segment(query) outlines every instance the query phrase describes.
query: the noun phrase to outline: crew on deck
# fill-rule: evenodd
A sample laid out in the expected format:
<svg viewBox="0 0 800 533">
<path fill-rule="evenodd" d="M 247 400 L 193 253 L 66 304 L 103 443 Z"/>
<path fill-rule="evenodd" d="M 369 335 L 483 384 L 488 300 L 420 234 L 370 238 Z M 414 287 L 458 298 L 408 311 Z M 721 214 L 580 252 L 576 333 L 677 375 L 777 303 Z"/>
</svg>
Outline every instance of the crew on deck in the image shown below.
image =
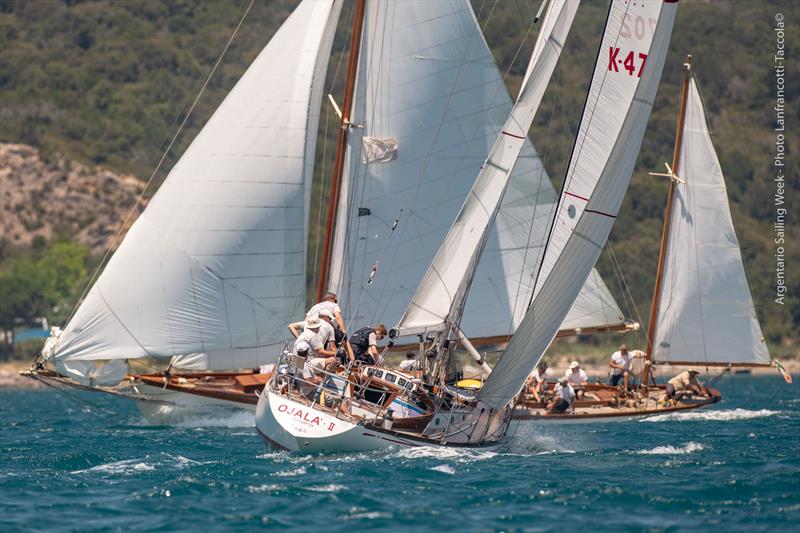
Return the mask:
<svg viewBox="0 0 800 533">
<path fill-rule="evenodd" d="M 416 353 L 412 351 L 408 351 L 404 360 L 400 362 L 399 367 L 402 371 L 407 372 L 413 372 L 418 371 L 422 369 L 421 362 L 416 357 Z"/>
<path fill-rule="evenodd" d="M 634 377 L 631 372 L 631 361 L 635 358 L 645 357 L 645 353 L 639 350 L 629 351 L 626 344 L 622 344 L 617 351 L 612 354 L 609 365 L 612 369 L 612 374 L 610 380 L 610 385 L 618 387 L 620 380 L 623 380 L 623 387 L 626 392 L 628 389 L 630 380 Z"/>
<path fill-rule="evenodd" d="M 546 414 L 563 413 L 573 409 L 573 404 L 576 394 L 574 389 L 570 383 L 568 378 L 564 377 L 559 380 L 554 389 L 554 397 L 552 402 L 547 407 Z"/>
<path fill-rule="evenodd" d="M 304 329 L 297 337 L 294 343 L 293 354 L 303 356 L 309 360 L 315 358 L 322 357 L 324 358 L 335 357 L 336 351 L 327 347 L 326 344 L 319 334 L 322 324 L 321 319 L 316 315 L 311 315 L 302 323 Z"/>
<path fill-rule="evenodd" d="M 572 361 L 570 364 L 568 369 L 565 374 L 565 377 L 573 388 L 578 400 L 582 400 L 584 396 L 588 382 L 588 377 L 585 371 L 580 368 L 580 364 L 576 361 Z"/>
<path fill-rule="evenodd" d="M 373 327 L 368 326 L 359 329 L 350 337 L 349 342 L 354 352 L 355 359 L 363 364 L 372 365 L 376 364 L 379 354 L 377 347 L 377 341 L 382 340 L 387 333 L 386 327 L 382 324 L 378 324 Z"/>
<path fill-rule="evenodd" d="M 697 379 L 699 372 L 695 370 L 688 370 L 681 373 L 669 380 L 666 386 L 666 399 L 678 402 L 687 394 L 692 392 L 698 395 L 705 395 L 707 392 L 705 388 Z"/>
<path fill-rule="evenodd" d="M 313 315 L 311 314 L 319 315 L 321 309 L 326 308 L 332 312 L 337 326 L 344 336 L 346 336 L 346 330 L 345 323 L 343 319 L 336 294 L 332 292 L 327 292 L 323 297 L 322 301 L 312 306 L 306 314 L 306 316 Z"/>
<path fill-rule="evenodd" d="M 544 394 L 546 391 L 546 377 L 549 375 L 548 366 L 545 362 L 541 362 L 533 372 L 529 376 L 527 382 L 527 388 L 528 394 L 530 394 L 535 402 L 542 402 Z"/>
</svg>

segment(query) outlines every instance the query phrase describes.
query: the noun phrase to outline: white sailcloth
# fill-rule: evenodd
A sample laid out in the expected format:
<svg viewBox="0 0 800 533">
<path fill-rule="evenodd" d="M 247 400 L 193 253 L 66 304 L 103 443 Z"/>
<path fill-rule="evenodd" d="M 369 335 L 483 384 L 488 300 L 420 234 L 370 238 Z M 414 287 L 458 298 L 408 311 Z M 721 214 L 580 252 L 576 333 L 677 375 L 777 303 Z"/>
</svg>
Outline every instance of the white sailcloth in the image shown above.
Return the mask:
<svg viewBox="0 0 800 533">
<path fill-rule="evenodd" d="M 519 96 L 491 150 L 460 211 L 423 278 L 398 326 L 401 333 L 410 334 L 432 329 L 439 330 L 446 328 L 446 321 L 460 322 L 464 303 L 480 257 L 484 249 L 499 206 L 537 110 L 556 64 L 579 3 L 554 0 L 550 4 L 543 20 Z"/>
<path fill-rule="evenodd" d="M 263 348 L 284 342 L 286 324 L 304 312 L 307 209 L 323 80 L 341 4 L 337 2 L 307 0 L 301 3 L 260 53 L 180 159 L 142 215 L 137 220 L 60 337 L 54 355 L 57 360 L 99 360 L 194 354 L 194 368 L 226 369 L 257 365 L 272 354 Z"/>
<path fill-rule="evenodd" d="M 605 243 L 629 182 L 659 83 L 668 47 L 677 6 L 675 2 L 631 2 L 627 0 L 613 0 L 610 9 L 580 126 L 545 256 L 533 303 L 478 397 L 491 408 L 502 408 L 518 393 L 526 377 L 548 347 L 596 261 Z M 643 22 L 640 33 L 633 26 L 638 19 Z"/>
<path fill-rule="evenodd" d="M 770 364 L 771 359 L 758 322 L 731 216 L 723 174 L 712 143 L 701 98 L 694 78 L 690 78 L 677 176 L 683 181 L 675 183 L 670 229 L 661 288 L 661 303 L 656 322 L 653 360 L 661 362 L 724 363 L 753 363 Z"/>
<path fill-rule="evenodd" d="M 352 122 L 362 127 L 351 129 L 345 177 L 342 186 L 331 266 L 330 288 L 337 292 L 346 315 L 356 326 L 381 320 L 392 326 L 400 319 L 440 245 L 511 110 L 511 102 L 468 0 L 417 1 L 395 2 L 368 1 Z M 525 138 L 520 157 L 476 275 L 462 326 L 472 337 L 504 334 L 523 317 L 526 305 L 517 305 L 517 300 L 528 302 L 538 253 L 557 197 L 533 145 Z M 605 311 L 583 314 L 573 327 L 620 323 L 621 312 L 598 275 L 584 308 Z M 396 141 L 392 160 L 364 165 L 361 153 L 363 136 Z M 401 208 L 406 209 L 388 247 L 383 248 Z M 368 285 L 370 271 L 379 257 L 378 273 Z"/>
</svg>

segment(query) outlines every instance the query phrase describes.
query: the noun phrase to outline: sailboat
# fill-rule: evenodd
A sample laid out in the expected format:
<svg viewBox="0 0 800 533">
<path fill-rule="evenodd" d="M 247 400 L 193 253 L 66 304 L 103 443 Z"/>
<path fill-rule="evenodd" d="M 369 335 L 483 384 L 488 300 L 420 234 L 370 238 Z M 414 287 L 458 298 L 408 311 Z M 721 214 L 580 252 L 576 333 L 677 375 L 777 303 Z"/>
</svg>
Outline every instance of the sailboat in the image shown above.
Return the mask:
<svg viewBox="0 0 800 533">
<path fill-rule="evenodd" d="M 341 183 L 341 194 L 335 194 L 323 238 L 329 248 L 322 260 L 309 256 L 311 185 L 324 77 L 342 1 L 302 1 L 238 82 L 173 169 L 62 332 L 56 329 L 43 354 L 45 365 L 31 374 L 50 383 L 124 394 L 137 400 L 144 414 L 160 415 L 172 405 L 193 406 L 222 405 L 253 409 L 269 375 L 252 370 L 270 361 L 286 346 L 286 324 L 302 318 L 311 298 L 305 291 L 306 268 L 315 263 L 328 266 L 319 277 L 319 293 L 333 287 L 352 322 L 380 319 L 396 323 L 468 192 L 469 185 L 511 108 L 510 98 L 467 0 L 436 2 L 372 2 L 363 40 L 354 39 L 340 130 L 334 184 Z M 465 328 L 486 344 L 505 341 L 522 318 L 556 196 L 534 146 L 525 138 L 473 286 Z M 594 331 L 626 331 L 639 326 L 626 320 L 600 276 L 593 270 L 558 334 Z M 161 360 L 166 372 L 129 374 L 127 359 Z M 391 135 L 398 150 L 391 156 L 365 158 L 366 148 Z M 376 276 L 368 275 L 385 241 L 391 240 L 392 257 L 383 257 Z M 399 214 L 398 201 L 408 203 L 413 223 L 391 226 Z M 406 46 L 406 58 L 394 57 Z M 456 46 L 461 57 L 447 51 Z M 387 45 L 392 34 L 398 44 Z"/>
<path fill-rule="evenodd" d="M 502 355 L 477 394 L 453 385 L 458 376 L 454 351 L 460 342 L 482 367 L 485 363 L 461 328 L 469 295 L 520 152 L 578 6 L 577 2 L 552 1 L 548 5 L 520 94 L 460 210 L 393 332 L 396 337 L 417 334 L 426 365 L 421 380 L 398 379 L 392 372 L 388 380 L 396 386 L 388 388 L 385 370 L 365 369 L 382 387 L 351 380 L 349 369 L 339 373 L 309 370 L 302 359 L 286 356 L 279 361 L 277 374 L 269 380 L 257 404 L 256 428 L 268 446 L 287 450 L 332 451 L 380 449 L 392 446 L 441 446 L 495 448 L 505 443 L 515 399 L 534 366 L 555 336 L 590 274 L 609 233 L 628 184 L 660 79 L 677 7 L 676 2 L 639 2 L 612 0 L 563 189 L 545 234 L 543 254 L 534 269 L 532 300 Z M 408 401 L 430 400 L 431 405 L 418 425 L 396 428 L 392 406 L 398 398 Z M 642 33 L 625 32 L 626 20 L 642 20 Z M 377 3 L 368 2 L 365 7 L 373 14 Z M 618 68 L 625 60 L 633 66 L 628 70 Z M 619 64 L 610 62 L 619 55 Z"/>
<path fill-rule="evenodd" d="M 668 174 L 650 173 L 669 178 L 670 182 L 647 339 L 647 349 L 641 371 L 643 385 L 636 391 L 623 395 L 619 388 L 606 385 L 589 385 L 585 401 L 576 401 L 573 413 L 545 415 L 545 404 L 523 401 L 519 411 L 519 417 L 562 422 L 578 422 L 627 419 L 707 406 L 719 401 L 722 397 L 717 390 L 707 387 L 703 394 L 690 393 L 679 401 L 665 403 L 665 385 L 655 385 L 653 366 L 673 366 L 741 368 L 781 366 L 771 358 L 758 321 L 730 211 L 723 173 L 712 142 L 706 114 L 689 55 L 684 65 L 680 104 L 672 165 L 666 165 Z"/>
</svg>

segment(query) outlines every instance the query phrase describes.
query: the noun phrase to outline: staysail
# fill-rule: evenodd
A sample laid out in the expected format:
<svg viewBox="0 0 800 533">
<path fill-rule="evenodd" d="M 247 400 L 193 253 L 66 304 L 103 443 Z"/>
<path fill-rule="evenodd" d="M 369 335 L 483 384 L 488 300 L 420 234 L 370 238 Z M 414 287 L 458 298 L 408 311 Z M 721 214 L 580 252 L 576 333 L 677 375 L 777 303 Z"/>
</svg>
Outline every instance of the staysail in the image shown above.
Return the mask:
<svg viewBox="0 0 800 533">
<path fill-rule="evenodd" d="M 337 292 L 348 319 L 357 324 L 381 321 L 393 326 L 400 319 L 455 217 L 513 105 L 468 0 L 367 2 L 356 92 L 346 170 L 339 206 L 329 287 Z M 525 307 L 516 301 L 529 301 L 532 272 L 557 197 L 533 145 L 525 138 L 520 157 L 476 275 L 463 327 L 472 336 L 505 335 L 524 315 Z M 585 312 L 570 327 L 622 323 L 621 312 L 598 275 L 586 298 Z M 382 160 L 368 159 L 372 144 L 375 139 L 392 148 Z M 377 275 L 368 283 L 377 260 Z M 400 216 L 400 221 L 393 233 L 392 224 Z"/>
<path fill-rule="evenodd" d="M 668 47 L 677 6 L 676 2 L 632 2 L 628 0 L 614 0 L 611 4 L 577 138 L 574 147 L 538 281 L 536 295 L 521 324 L 479 394 L 479 399 L 492 408 L 502 408 L 518 393 L 525 379 L 549 345 L 596 261 L 606 241 L 628 185 L 658 87 Z"/>
<path fill-rule="evenodd" d="M 258 365 L 271 355 L 263 348 L 284 343 L 286 323 L 304 314 L 308 203 L 323 82 L 341 2 L 305 0 L 298 6 L 243 75 L 176 164 L 144 212 L 136 222 L 58 339 L 54 352 L 55 361 L 128 359 L 149 356 L 164 357 L 190 353 L 193 368 L 226 369 Z"/>
<path fill-rule="evenodd" d="M 755 311 L 730 211 L 724 178 L 709 132 L 704 109 L 695 78 L 690 76 L 679 161 L 672 205 L 670 230 L 666 250 L 659 308 L 657 312 L 653 360 L 659 362 L 738 364 L 771 364 L 771 359 Z"/>
</svg>

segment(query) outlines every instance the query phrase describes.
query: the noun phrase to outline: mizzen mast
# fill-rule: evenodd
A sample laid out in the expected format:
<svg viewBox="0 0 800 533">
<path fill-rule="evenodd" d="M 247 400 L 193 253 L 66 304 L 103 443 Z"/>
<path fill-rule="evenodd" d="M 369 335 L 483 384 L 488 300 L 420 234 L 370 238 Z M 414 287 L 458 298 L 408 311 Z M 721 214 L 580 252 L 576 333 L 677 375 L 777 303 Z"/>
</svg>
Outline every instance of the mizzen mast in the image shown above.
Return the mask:
<svg viewBox="0 0 800 533">
<path fill-rule="evenodd" d="M 675 183 L 680 179 L 675 174 L 679 166 L 687 103 L 692 57 L 689 53 L 683 66 L 683 76 L 681 88 L 680 107 L 673 155 L 672 166 L 666 165 L 668 174 L 650 173 L 654 175 L 670 177 L 668 195 L 661 238 L 654 291 L 651 305 L 647 335 L 646 361 L 651 364 L 653 359 L 656 321 L 660 302 L 661 290 L 667 246 L 669 239 L 673 201 L 675 194 Z M 650 378 L 650 365 L 648 364 L 643 381 L 646 384 Z"/>
<path fill-rule="evenodd" d="M 327 289 L 328 280 L 334 231 L 334 221 L 336 220 L 347 146 L 347 138 L 350 125 L 350 116 L 352 112 L 355 85 L 357 73 L 366 0 L 356 0 L 354 11 L 350 48 L 345 83 L 343 100 L 332 179 L 332 187 L 329 202 L 324 235 L 321 268 L 316 287 L 316 301 L 320 301 Z"/>
</svg>

